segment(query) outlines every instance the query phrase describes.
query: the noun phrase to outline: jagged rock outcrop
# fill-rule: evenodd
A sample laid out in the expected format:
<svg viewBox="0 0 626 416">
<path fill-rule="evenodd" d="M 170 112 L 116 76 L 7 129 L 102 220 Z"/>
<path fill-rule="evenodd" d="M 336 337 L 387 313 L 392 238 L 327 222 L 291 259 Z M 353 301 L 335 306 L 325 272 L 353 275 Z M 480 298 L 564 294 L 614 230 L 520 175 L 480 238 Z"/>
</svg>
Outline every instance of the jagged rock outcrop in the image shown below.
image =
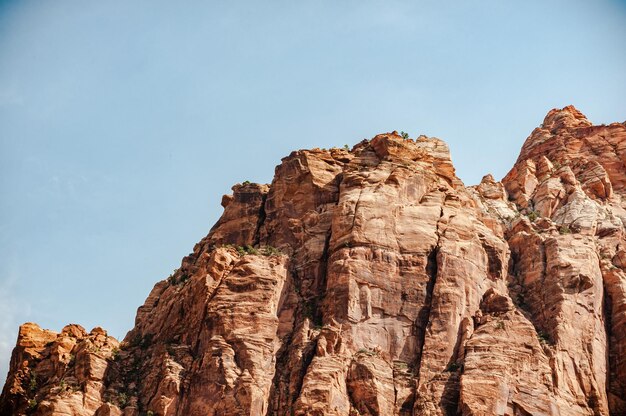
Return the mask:
<svg viewBox="0 0 626 416">
<path fill-rule="evenodd" d="M 300 150 L 282 160 L 270 185 L 246 184 L 233 186 L 233 194 L 223 197 L 223 217 L 168 279 L 158 282 L 137 314 L 135 326 L 120 344 L 98 328 L 87 334 L 81 327 L 67 326 L 59 335 L 27 323 L 21 329 L 0 403 L 1 414 L 74 415 L 525 415 L 626 415 L 626 166 L 626 125 L 594 126 L 572 106 L 549 112 L 541 128 L 533 130 L 511 172 L 500 183 L 488 174 L 478 186 L 467 187 L 456 177 L 446 144 L 435 138 L 406 139 L 394 132 L 377 136 L 350 149 Z"/>
<path fill-rule="evenodd" d="M 103 404 L 104 379 L 109 363 L 116 358 L 119 351 L 119 342 L 112 337 L 108 336 L 105 330 L 96 327 L 89 334 L 79 325 L 68 325 L 59 333 L 43 330 L 35 324 L 27 323 L 20 327 L 17 345 L 13 351 L 9 374 L 3 391 L 0 411 L 7 415 L 30 414 L 62 415 L 83 414 L 93 414 L 100 409 L 100 415 L 107 406 Z"/>
</svg>

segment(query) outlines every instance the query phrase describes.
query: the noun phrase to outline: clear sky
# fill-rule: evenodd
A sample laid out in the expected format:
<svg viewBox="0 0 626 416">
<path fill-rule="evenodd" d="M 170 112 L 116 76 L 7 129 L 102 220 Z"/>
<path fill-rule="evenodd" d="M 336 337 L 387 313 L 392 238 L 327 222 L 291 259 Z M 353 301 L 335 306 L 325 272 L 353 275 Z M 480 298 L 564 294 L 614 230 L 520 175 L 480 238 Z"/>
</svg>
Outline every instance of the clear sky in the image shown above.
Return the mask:
<svg viewBox="0 0 626 416">
<path fill-rule="evenodd" d="M 237 1 L 0 1 L 0 383 L 4 380 L 19 324 L 29 320 L 56 331 L 71 322 L 87 327 L 101 326 L 120 339 L 133 326 L 135 312 L 155 282 L 168 276 L 221 214 L 220 199 L 232 184 L 244 181 L 269 182 L 280 158 L 299 148 L 344 146 L 392 129 L 439 137 L 449 142 L 458 174 L 466 184 L 476 184 L 486 172 L 501 178 L 512 165 L 525 138 L 551 108 L 574 104 L 596 124 L 626 120 L 626 2 L 613 0 L 521 1 Z"/>
</svg>

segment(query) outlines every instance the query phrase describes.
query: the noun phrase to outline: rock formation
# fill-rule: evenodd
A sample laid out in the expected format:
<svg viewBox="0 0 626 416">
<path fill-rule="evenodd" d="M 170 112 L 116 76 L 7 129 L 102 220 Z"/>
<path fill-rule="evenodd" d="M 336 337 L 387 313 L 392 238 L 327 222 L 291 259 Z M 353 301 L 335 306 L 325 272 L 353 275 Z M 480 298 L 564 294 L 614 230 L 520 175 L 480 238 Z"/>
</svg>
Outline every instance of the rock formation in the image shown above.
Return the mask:
<svg viewBox="0 0 626 416">
<path fill-rule="evenodd" d="M 135 326 L 120 344 L 99 327 L 90 332 L 71 324 L 58 334 L 29 323 L 21 327 L 0 403 L 2 415 L 253 415 L 538 415 L 626 415 L 626 123 L 594 126 L 572 106 L 552 111 L 526 141 L 514 167 L 500 183 L 488 174 L 478 186 L 467 187 L 456 177 L 446 144 L 434 138 L 405 139 L 393 131 L 356 144 L 352 149 L 300 150 L 283 159 L 270 185 L 246 184 L 233 186 L 233 194 L 223 197 L 224 214 L 171 277 L 158 283 L 138 311 Z"/>
</svg>

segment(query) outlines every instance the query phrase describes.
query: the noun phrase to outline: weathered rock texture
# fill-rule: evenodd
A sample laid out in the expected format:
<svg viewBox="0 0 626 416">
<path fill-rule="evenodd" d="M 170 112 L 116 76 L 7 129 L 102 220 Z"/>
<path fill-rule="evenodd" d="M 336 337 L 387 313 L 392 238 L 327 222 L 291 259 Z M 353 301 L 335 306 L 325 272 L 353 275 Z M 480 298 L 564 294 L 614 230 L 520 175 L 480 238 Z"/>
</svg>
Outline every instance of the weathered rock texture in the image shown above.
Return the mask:
<svg viewBox="0 0 626 416">
<path fill-rule="evenodd" d="M 137 315 L 135 326 L 120 345 L 99 328 L 88 334 L 80 327 L 68 326 L 59 335 L 30 324 L 22 325 L 0 404 L 1 414 L 72 415 L 537 415 L 624 415 L 626 406 L 626 125 L 594 126 L 573 107 L 550 111 L 541 127 L 531 132 L 512 171 L 499 183 L 488 174 L 478 186 L 466 188 L 455 175 L 446 144 L 435 138 L 404 139 L 394 132 L 359 143 L 350 150 L 299 150 L 281 161 L 271 185 L 236 184 L 231 195 L 223 197 L 224 215 L 172 276 L 156 285 Z"/>
</svg>

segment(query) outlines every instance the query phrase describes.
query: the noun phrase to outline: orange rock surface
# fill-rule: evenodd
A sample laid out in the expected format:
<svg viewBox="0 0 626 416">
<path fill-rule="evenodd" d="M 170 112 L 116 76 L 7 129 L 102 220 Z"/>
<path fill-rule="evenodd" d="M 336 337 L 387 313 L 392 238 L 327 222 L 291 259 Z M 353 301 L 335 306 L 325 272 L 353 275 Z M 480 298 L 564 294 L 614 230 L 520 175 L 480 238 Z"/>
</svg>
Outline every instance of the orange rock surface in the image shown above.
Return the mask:
<svg viewBox="0 0 626 416">
<path fill-rule="evenodd" d="M 22 326 L 0 402 L 2 415 L 280 415 L 626 415 L 626 124 L 594 126 L 572 106 L 552 111 L 526 141 L 514 167 L 500 183 L 488 174 L 478 186 L 467 187 L 456 177 L 446 144 L 437 138 L 405 139 L 393 131 L 359 143 L 352 149 L 300 150 L 283 159 L 270 185 L 246 184 L 233 186 L 233 194 L 223 197 L 224 215 L 172 276 L 156 285 L 137 314 L 136 324 L 121 344 L 97 327 L 90 333 L 72 324 L 57 334 L 29 323 Z"/>
</svg>

